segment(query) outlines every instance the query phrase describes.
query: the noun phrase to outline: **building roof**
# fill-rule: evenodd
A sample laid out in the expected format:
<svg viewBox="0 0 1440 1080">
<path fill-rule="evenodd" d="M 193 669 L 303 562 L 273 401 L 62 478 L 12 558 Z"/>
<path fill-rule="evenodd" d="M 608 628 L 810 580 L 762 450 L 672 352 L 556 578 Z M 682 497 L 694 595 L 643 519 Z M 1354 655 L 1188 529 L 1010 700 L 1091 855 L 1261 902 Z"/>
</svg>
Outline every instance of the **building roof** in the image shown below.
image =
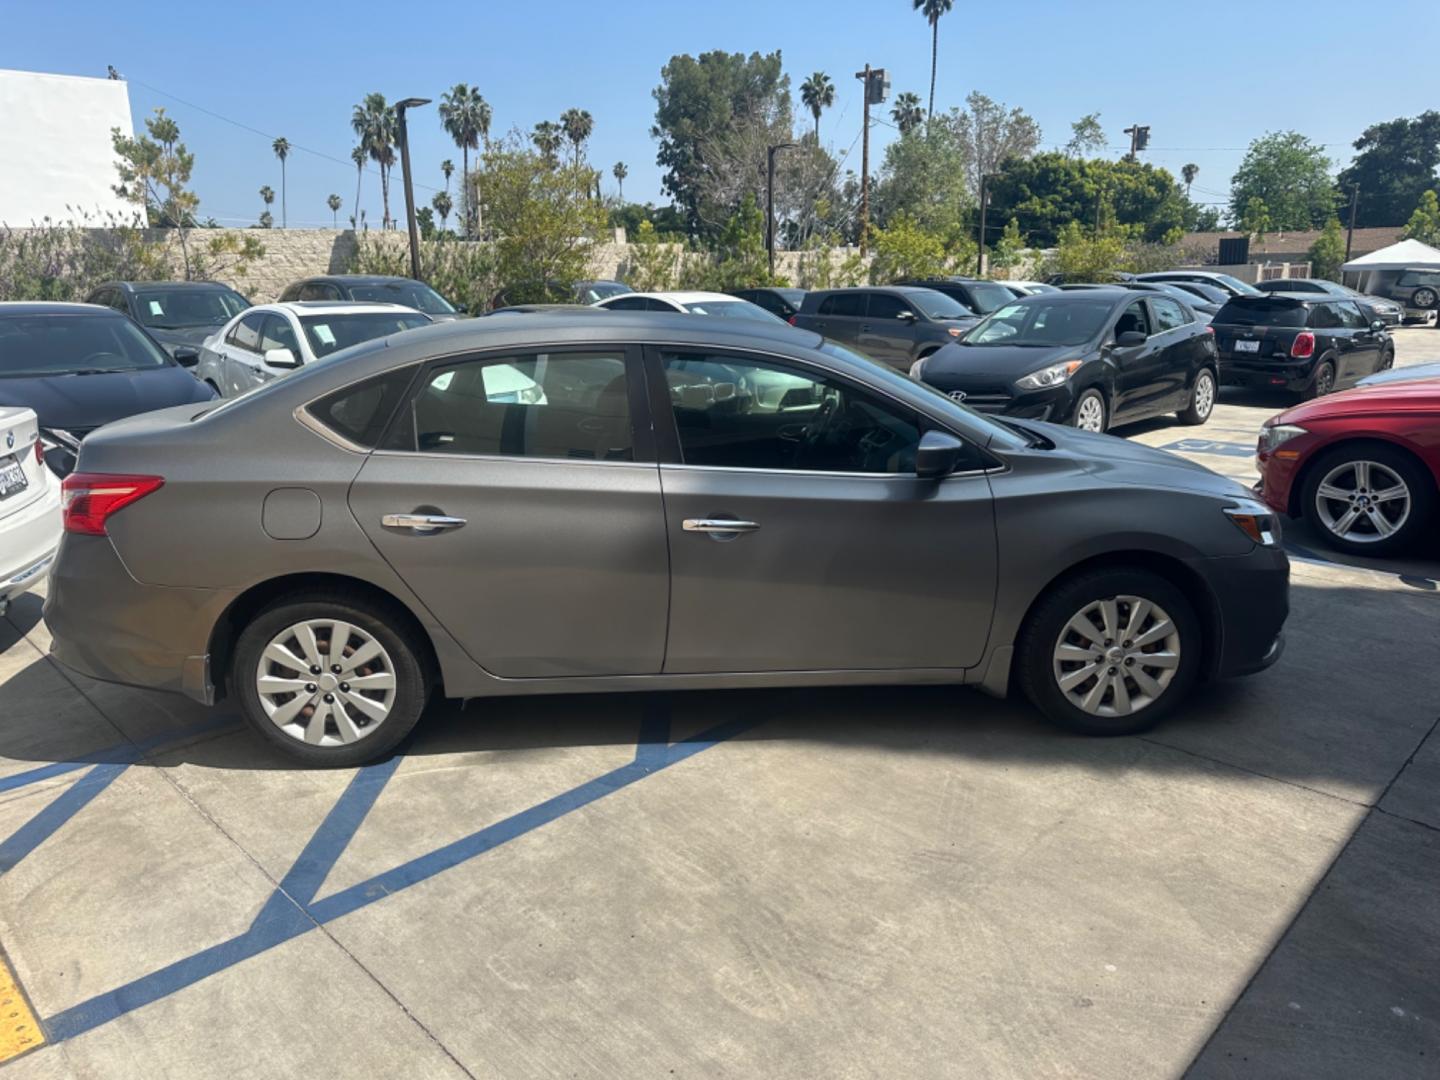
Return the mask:
<svg viewBox="0 0 1440 1080">
<path fill-rule="evenodd" d="M 1308 258 L 1309 250 L 1322 234 L 1322 230 L 1302 230 L 1298 231 L 1268 233 L 1261 241 L 1252 240 L 1249 246 L 1249 259 L 1250 263 L 1272 261 L 1300 261 Z M 1363 255 L 1394 244 L 1401 239 L 1405 225 L 1359 228 L 1354 231 L 1351 247 L 1352 256 Z M 1212 260 L 1218 257 L 1219 244 L 1222 239 L 1238 239 L 1246 236 L 1242 231 L 1227 231 L 1184 234 L 1178 245 L 1183 248 L 1204 251 Z"/>
</svg>

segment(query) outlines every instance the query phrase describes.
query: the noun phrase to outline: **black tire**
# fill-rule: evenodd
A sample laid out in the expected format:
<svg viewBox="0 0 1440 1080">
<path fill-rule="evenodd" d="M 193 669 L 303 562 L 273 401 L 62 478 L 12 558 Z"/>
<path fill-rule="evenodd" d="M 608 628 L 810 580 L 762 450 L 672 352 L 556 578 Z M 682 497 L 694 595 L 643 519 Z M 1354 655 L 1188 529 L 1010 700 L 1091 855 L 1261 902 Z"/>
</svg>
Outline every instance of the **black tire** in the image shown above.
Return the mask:
<svg viewBox="0 0 1440 1080">
<path fill-rule="evenodd" d="M 1186 697 L 1198 677 L 1204 645 L 1200 622 L 1183 592 L 1166 579 L 1149 571 L 1114 568 L 1085 572 L 1057 584 L 1041 598 L 1028 617 L 1017 644 L 1017 683 L 1033 704 L 1054 724 L 1075 732 L 1092 735 L 1132 735 L 1151 729 Z M 1137 597 L 1159 607 L 1169 616 L 1179 640 L 1179 664 L 1159 695 L 1127 715 L 1105 716 L 1083 710 L 1060 688 L 1055 653 L 1070 620 L 1094 602 L 1125 596 Z M 1122 628 L 1128 613 L 1122 607 L 1119 620 Z M 1098 668 L 1103 678 L 1108 669 Z M 1104 695 L 1113 701 L 1113 692 Z"/>
<path fill-rule="evenodd" d="M 1301 395 L 1304 400 L 1312 400 L 1326 395 L 1333 391 L 1335 384 L 1335 369 L 1333 363 L 1327 360 L 1322 362 L 1316 369 L 1315 374 L 1311 381 Z"/>
<path fill-rule="evenodd" d="M 351 592 L 327 591 L 306 592 L 278 601 L 260 611 L 241 632 L 235 646 L 230 683 L 245 718 L 263 739 L 291 758 L 316 767 L 353 767 L 385 758 L 412 731 L 429 699 L 434 682 L 427 660 L 428 655 L 413 631 L 393 610 Z M 265 711 L 256 679 L 262 654 L 275 637 L 292 627 L 310 620 L 343 620 L 381 644 L 393 669 L 395 688 L 388 715 L 356 741 L 340 745 L 311 745 L 281 730 Z M 335 722 L 326 721 L 333 731 Z"/>
<path fill-rule="evenodd" d="M 1182 424 L 1193 426 L 1205 424 L 1213 413 L 1218 395 L 1218 378 L 1212 369 L 1204 368 L 1197 374 L 1188 406 L 1179 412 L 1178 416 Z M 1209 379 L 1208 406 L 1203 404 L 1208 398 L 1200 393 L 1202 380 Z"/>
<path fill-rule="evenodd" d="M 1382 443 L 1358 441 L 1339 445 L 1320 455 L 1306 470 L 1301 492 L 1300 512 L 1327 544 L 1343 552 L 1360 555 L 1383 556 L 1401 552 L 1416 545 L 1429 532 L 1430 524 L 1435 518 L 1440 498 L 1433 479 L 1425 468 L 1406 452 Z M 1393 534 L 1369 540 L 1351 540 L 1334 532 L 1322 516 L 1318 499 L 1319 487 L 1334 470 L 1359 460 L 1376 463 L 1398 476 L 1410 492 L 1409 514 Z M 1343 503 L 1328 501 L 1332 519 L 1343 510 Z M 1377 530 L 1362 523 L 1361 535 L 1372 535 Z"/>
<path fill-rule="evenodd" d="M 1393 345 L 1388 345 L 1382 350 L 1379 361 L 1378 371 L 1387 371 L 1393 368 L 1395 356 L 1395 351 Z"/>
<path fill-rule="evenodd" d="M 1440 296 L 1434 289 L 1423 287 L 1412 293 L 1411 304 L 1414 308 L 1426 310 L 1436 308 L 1440 300 Z"/>
<path fill-rule="evenodd" d="M 1069 421 L 1070 426 L 1080 428 L 1080 420 L 1082 409 L 1086 407 L 1087 402 L 1092 401 L 1098 406 L 1100 419 L 1099 432 L 1108 430 L 1109 416 L 1104 396 L 1097 388 L 1092 387 L 1082 392 L 1076 400 Z"/>
</svg>

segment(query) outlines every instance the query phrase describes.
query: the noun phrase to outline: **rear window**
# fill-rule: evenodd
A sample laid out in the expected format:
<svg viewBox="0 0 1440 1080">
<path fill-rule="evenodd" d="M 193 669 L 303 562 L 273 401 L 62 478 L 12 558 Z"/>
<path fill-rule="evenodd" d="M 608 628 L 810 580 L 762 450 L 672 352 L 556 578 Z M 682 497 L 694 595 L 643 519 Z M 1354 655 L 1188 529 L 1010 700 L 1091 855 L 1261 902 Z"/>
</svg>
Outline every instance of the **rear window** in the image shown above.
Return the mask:
<svg viewBox="0 0 1440 1080">
<path fill-rule="evenodd" d="M 1270 326 L 1284 328 L 1300 328 L 1306 325 L 1307 308 L 1303 305 L 1283 300 L 1258 300 L 1248 298 L 1244 300 L 1231 300 L 1222 307 L 1213 320 L 1214 324 L 1246 326 Z"/>
<path fill-rule="evenodd" d="M 970 289 L 975 301 L 975 305 L 981 314 L 988 314 L 1008 304 L 1014 298 L 1009 290 L 1000 285 L 987 282 L 979 282 L 971 285 Z"/>
</svg>

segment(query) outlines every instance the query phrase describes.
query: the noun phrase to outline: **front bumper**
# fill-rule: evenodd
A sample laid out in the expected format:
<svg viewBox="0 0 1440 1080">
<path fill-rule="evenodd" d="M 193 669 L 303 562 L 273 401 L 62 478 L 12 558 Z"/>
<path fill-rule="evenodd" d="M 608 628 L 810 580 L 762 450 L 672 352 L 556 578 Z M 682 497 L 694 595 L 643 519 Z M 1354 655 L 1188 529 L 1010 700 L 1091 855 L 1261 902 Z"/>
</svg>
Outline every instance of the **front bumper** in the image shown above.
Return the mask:
<svg viewBox="0 0 1440 1080">
<path fill-rule="evenodd" d="M 1283 652 L 1283 627 L 1289 613 L 1290 564 L 1283 547 L 1255 547 L 1248 555 L 1207 558 L 1200 567 L 1215 599 L 1219 620 L 1219 644 L 1212 658 L 1211 675 L 1222 678 L 1240 676 L 1261 671 L 1275 663 Z"/>
<path fill-rule="evenodd" d="M 981 413 L 1008 416 L 1023 419 L 1067 423 L 1072 415 L 1076 396 L 1069 384 L 1033 391 L 1022 391 L 993 384 L 975 385 L 956 383 L 942 387 L 932 383 L 953 399 Z"/>
</svg>

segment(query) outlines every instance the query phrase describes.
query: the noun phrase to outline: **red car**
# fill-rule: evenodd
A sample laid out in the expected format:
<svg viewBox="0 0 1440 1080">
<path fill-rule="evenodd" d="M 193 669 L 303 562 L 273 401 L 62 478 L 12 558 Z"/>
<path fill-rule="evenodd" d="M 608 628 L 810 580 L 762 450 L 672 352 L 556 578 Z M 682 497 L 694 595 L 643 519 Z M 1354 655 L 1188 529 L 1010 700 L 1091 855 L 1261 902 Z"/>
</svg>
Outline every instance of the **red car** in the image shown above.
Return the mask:
<svg viewBox="0 0 1440 1080">
<path fill-rule="evenodd" d="M 1421 379 L 1361 387 L 1309 401 L 1269 419 L 1262 428 L 1257 453 L 1262 482 L 1256 490 L 1270 507 L 1292 517 L 1309 519 L 1332 546 L 1356 554 L 1386 554 L 1411 546 L 1424 537 L 1440 503 L 1440 379 Z"/>
</svg>

